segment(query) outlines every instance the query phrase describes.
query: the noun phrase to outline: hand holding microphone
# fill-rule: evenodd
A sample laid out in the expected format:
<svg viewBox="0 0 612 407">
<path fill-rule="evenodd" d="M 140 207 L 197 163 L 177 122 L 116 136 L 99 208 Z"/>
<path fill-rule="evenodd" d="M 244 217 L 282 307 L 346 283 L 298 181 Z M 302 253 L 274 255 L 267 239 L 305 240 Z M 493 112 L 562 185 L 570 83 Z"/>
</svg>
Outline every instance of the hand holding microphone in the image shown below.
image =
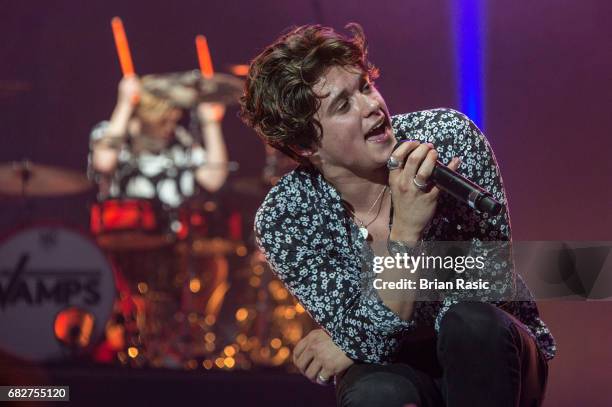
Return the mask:
<svg viewBox="0 0 612 407">
<path fill-rule="evenodd" d="M 494 199 L 490 193 L 460 174 L 455 172 L 456 168 L 451 170 L 449 165 L 448 167 L 437 161 L 428 181 L 436 184 L 436 186 L 450 194 L 460 201 L 467 203 L 470 207 L 476 210 L 487 213 L 493 216 L 497 215 L 501 212 L 503 205 Z M 394 151 L 400 147 L 403 142 L 403 140 L 394 146 Z M 397 164 L 392 162 L 393 154 L 388 165 Z M 419 184 L 415 181 L 421 189 L 426 186 L 422 184 Z M 432 144 L 428 143 L 432 148 Z"/>
<path fill-rule="evenodd" d="M 437 162 L 438 154 L 431 143 L 421 143 L 415 140 L 410 140 L 397 145 L 388 161 L 389 173 L 389 183 L 392 193 L 394 212 L 393 225 L 389 239 L 407 242 L 415 242 L 419 240 L 424 229 L 434 215 L 438 197 L 440 190 L 435 186 L 429 183 Z M 460 161 L 456 158 L 449 164 L 449 168 L 454 171 L 458 168 Z"/>
<path fill-rule="evenodd" d="M 504 205 L 495 200 L 489 193 L 471 181 L 456 172 L 460 164 L 460 160 L 456 157 L 446 166 L 437 160 L 437 154 L 432 143 L 420 143 L 414 140 L 400 142 L 396 145 L 387 165 L 390 171 L 389 180 L 394 196 L 393 200 L 394 208 L 394 227 L 389 238 L 396 240 L 416 241 L 435 212 L 435 208 L 439 191 L 443 190 L 459 200 L 466 203 L 474 209 L 493 215 L 499 214 Z"/>
</svg>

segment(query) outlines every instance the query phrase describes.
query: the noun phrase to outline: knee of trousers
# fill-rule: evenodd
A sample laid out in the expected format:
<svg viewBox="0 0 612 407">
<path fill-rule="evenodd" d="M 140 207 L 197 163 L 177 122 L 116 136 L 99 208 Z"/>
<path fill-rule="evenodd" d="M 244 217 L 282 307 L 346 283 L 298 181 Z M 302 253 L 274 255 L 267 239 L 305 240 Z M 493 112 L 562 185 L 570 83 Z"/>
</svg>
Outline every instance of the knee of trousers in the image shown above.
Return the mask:
<svg viewBox="0 0 612 407">
<path fill-rule="evenodd" d="M 338 405 L 341 406 L 359 407 L 364 406 L 372 407 L 379 406 L 383 407 L 390 406 L 403 406 L 407 404 L 414 403 L 420 405 L 420 399 L 417 387 L 408 378 L 385 372 L 373 372 L 351 384 L 351 386 L 338 395 Z"/>
<path fill-rule="evenodd" d="M 438 346 L 439 350 L 463 352 L 477 352 L 482 354 L 488 351 L 501 350 L 516 342 L 511 319 L 505 312 L 491 304 L 482 302 L 461 302 L 451 306 L 442 319 L 438 339 Z"/>
</svg>

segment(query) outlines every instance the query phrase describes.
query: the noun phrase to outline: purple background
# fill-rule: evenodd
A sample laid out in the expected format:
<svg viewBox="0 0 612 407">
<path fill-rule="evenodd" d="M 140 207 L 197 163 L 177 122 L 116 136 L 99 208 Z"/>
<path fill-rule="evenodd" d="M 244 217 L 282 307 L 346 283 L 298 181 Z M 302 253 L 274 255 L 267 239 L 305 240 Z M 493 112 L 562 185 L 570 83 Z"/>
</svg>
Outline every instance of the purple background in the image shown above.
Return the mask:
<svg viewBox="0 0 612 407">
<path fill-rule="evenodd" d="M 16 94 L 0 90 L 0 162 L 27 157 L 34 161 L 79 170 L 85 170 L 89 130 L 94 123 L 109 116 L 114 105 L 120 72 L 110 28 L 111 16 L 122 16 L 131 46 L 136 70 L 141 74 L 193 69 L 197 63 L 192 39 L 201 32 L 208 37 L 215 69 L 223 72 L 229 64 L 245 63 L 289 26 L 317 22 L 340 28 L 352 20 L 362 24 L 369 39 L 371 59 L 381 68 L 382 76 L 377 82 L 393 113 L 445 106 L 457 108 L 451 6 L 446 0 L 361 2 L 287 1 L 184 1 L 175 3 L 156 1 L 44 1 L 5 1 L 0 12 L 0 81 L 27 81 L 30 91 Z M 485 131 L 493 146 L 502 169 L 511 205 L 514 238 L 524 240 L 612 240 L 612 166 L 609 156 L 612 146 L 612 2 L 605 0 L 488 1 L 485 22 Z M 578 405 L 607 405 L 612 402 L 609 380 L 612 363 L 612 305 L 608 302 L 594 303 L 541 303 L 542 314 L 559 342 L 559 354 L 551 364 L 547 406 Z M 263 148 L 257 138 L 238 121 L 235 108 L 229 110 L 223 125 L 231 157 L 242 165 L 238 176 L 258 175 L 263 163 Z M 35 199 L 35 218 L 57 218 L 85 227 L 87 195 L 61 199 Z M 10 228 L 18 209 L 11 199 L 2 203 L 1 229 Z"/>
</svg>

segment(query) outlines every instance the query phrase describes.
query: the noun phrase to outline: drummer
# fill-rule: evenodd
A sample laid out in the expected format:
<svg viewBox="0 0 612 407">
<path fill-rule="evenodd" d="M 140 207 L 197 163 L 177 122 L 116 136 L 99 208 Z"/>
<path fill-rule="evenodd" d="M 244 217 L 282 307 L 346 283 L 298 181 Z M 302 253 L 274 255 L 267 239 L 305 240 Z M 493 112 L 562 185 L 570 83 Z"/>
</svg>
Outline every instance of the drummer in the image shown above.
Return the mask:
<svg viewBox="0 0 612 407">
<path fill-rule="evenodd" d="M 201 188 L 209 192 L 215 192 L 223 185 L 228 175 L 227 162 L 227 152 L 221 129 L 221 122 L 225 112 L 225 105 L 214 103 L 200 103 L 196 108 L 199 125 L 191 132 L 178 124 L 184 112 L 170 100 L 158 97 L 143 89 L 142 82 L 137 76 L 126 76 L 119 82 L 117 103 L 109 121 L 102 121 L 94 127 L 90 135 L 89 174 L 99 186 L 98 199 L 121 198 L 152 199 L 172 209 L 177 207 Z"/>
</svg>

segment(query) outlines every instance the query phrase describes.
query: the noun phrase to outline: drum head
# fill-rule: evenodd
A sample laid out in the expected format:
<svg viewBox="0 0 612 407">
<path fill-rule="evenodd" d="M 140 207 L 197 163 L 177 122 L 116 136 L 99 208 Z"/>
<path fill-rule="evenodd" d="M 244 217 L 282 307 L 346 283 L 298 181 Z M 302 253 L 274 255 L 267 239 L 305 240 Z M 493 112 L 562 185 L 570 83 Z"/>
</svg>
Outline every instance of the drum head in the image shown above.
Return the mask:
<svg viewBox="0 0 612 407">
<path fill-rule="evenodd" d="M 23 229 L 0 243 L 0 337 L 0 349 L 15 356 L 34 361 L 51 361 L 63 358 L 95 343 L 102 335 L 107 321 L 111 314 L 115 295 L 115 288 L 112 268 L 101 250 L 86 236 L 66 228 L 45 226 Z M 81 318 L 81 322 L 70 326 L 61 326 L 72 320 L 65 317 L 67 309 L 76 309 L 87 315 L 88 320 Z M 68 333 L 76 339 L 73 345 L 64 337 L 62 342 L 56 336 L 57 330 Z"/>
</svg>

